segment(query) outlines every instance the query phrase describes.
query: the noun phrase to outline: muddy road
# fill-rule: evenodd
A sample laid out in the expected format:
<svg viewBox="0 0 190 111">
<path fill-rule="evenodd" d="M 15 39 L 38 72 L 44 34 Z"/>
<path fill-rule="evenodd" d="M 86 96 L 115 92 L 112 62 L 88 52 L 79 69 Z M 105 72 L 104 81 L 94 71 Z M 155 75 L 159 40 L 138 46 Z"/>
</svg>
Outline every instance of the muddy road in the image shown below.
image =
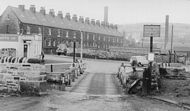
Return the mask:
<svg viewBox="0 0 190 111">
<path fill-rule="evenodd" d="M 90 60 L 86 61 L 88 66 L 86 73 L 79 78 L 78 83 L 72 86 L 69 90 L 65 91 L 57 91 L 55 90 L 51 91 L 49 95 L 41 97 L 0 97 L 0 111 L 182 111 L 184 110 L 177 107 L 157 101 L 150 100 L 148 99 L 135 96 L 127 95 L 123 94 L 123 92 L 119 83 L 116 78 L 117 69 L 121 62 L 103 61 Z M 53 58 L 59 60 L 63 60 L 63 57 L 58 57 L 46 56 L 46 58 Z"/>
</svg>

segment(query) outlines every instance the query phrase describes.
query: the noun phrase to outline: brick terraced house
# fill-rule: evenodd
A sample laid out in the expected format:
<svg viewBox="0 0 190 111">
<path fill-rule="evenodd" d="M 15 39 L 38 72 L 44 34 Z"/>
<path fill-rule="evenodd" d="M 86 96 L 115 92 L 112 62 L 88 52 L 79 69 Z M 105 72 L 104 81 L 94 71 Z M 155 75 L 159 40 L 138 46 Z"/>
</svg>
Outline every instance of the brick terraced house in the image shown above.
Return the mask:
<svg viewBox="0 0 190 111">
<path fill-rule="evenodd" d="M 45 53 L 55 53 L 58 45 L 61 43 L 71 44 L 74 39 L 79 43 L 80 43 L 81 37 L 82 34 L 83 38 L 83 45 L 84 49 L 94 49 L 105 50 L 110 49 L 108 48 L 112 46 L 121 47 L 123 46 L 123 41 L 124 37 L 123 34 L 118 31 L 117 25 L 109 24 L 105 22 L 100 22 L 99 20 L 89 19 L 88 17 L 84 18 L 81 15 L 78 19 L 77 15 L 70 16 L 70 13 L 66 13 L 65 18 L 60 10 L 57 15 L 56 15 L 53 9 L 52 10 L 51 8 L 48 14 L 43 6 L 40 10 L 41 11 L 37 12 L 35 6 L 33 5 L 30 6 L 30 9 L 25 9 L 25 5 L 20 5 L 17 7 L 8 6 L 1 16 L 0 23 L 0 33 L 5 34 L 31 35 L 40 35 L 42 38 L 42 49 L 43 49 Z"/>
</svg>

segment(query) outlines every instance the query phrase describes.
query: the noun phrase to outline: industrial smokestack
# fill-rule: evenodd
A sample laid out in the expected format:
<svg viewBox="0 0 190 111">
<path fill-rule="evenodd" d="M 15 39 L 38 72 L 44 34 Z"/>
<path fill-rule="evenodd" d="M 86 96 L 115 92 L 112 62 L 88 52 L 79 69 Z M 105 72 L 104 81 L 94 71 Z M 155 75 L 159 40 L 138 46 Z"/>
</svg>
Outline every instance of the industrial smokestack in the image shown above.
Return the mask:
<svg viewBox="0 0 190 111">
<path fill-rule="evenodd" d="M 104 22 L 107 23 L 108 23 L 108 6 L 105 6 L 104 9 Z"/>
<path fill-rule="evenodd" d="M 165 28 L 165 36 L 164 49 L 166 49 L 169 38 L 169 15 L 166 15 Z"/>
</svg>

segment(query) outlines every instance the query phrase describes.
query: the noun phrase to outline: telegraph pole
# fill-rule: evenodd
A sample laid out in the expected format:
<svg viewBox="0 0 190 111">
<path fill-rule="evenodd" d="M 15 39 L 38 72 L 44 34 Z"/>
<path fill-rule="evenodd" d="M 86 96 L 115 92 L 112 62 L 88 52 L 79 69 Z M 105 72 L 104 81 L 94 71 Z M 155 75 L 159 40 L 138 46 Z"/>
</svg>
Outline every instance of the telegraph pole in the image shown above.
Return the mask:
<svg viewBox="0 0 190 111">
<path fill-rule="evenodd" d="M 151 81 L 152 77 L 151 79 L 152 67 L 152 62 L 151 60 L 149 66 L 150 64 L 149 69 L 150 72 L 148 74 L 147 89 L 147 94 L 150 94 L 151 90 Z M 150 40 L 150 53 L 154 52 L 153 51 L 153 37 L 151 33 Z"/>
<path fill-rule="evenodd" d="M 148 55 L 149 65 L 148 69 L 147 67 L 143 73 L 143 86 L 142 90 L 144 95 L 151 94 L 151 89 L 152 75 L 151 76 L 152 72 L 152 64 L 154 60 L 153 45 L 153 37 L 160 37 L 160 25 L 144 25 L 143 32 L 143 37 L 150 37 L 150 53 Z"/>
<path fill-rule="evenodd" d="M 81 46 L 80 57 L 81 61 L 83 58 L 83 32 L 81 31 L 80 30 L 81 34 Z"/>
<path fill-rule="evenodd" d="M 73 42 L 73 65 L 75 62 L 75 53 L 76 43 L 75 38 L 76 40 L 76 33 L 74 33 Z"/>
</svg>

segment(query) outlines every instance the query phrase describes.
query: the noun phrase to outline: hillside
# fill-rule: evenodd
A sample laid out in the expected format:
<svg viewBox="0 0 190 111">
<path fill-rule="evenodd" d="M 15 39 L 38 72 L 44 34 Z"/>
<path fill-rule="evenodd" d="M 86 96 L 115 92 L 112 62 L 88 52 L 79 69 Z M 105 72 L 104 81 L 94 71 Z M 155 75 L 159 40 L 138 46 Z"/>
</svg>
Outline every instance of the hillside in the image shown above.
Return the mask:
<svg viewBox="0 0 190 111">
<path fill-rule="evenodd" d="M 141 42 L 142 40 L 142 38 L 144 41 L 148 41 L 149 38 L 145 38 L 143 39 L 142 34 L 143 36 L 143 25 L 146 24 L 144 25 L 151 24 L 155 24 L 155 23 L 139 23 L 135 24 L 130 24 L 120 25 L 118 26 L 119 30 L 123 32 L 123 31 L 126 33 L 126 37 L 129 38 L 134 38 L 137 42 Z M 189 43 L 190 41 L 190 24 L 176 23 L 173 24 L 174 30 L 174 45 L 178 43 L 185 44 Z M 163 23 L 159 23 L 161 24 L 156 23 L 156 24 L 160 25 L 161 25 L 161 36 L 160 38 L 156 38 L 153 40 L 158 41 L 163 43 L 165 35 L 165 24 Z M 172 24 L 170 24 L 169 38 L 170 40 L 171 34 L 171 30 Z"/>
</svg>

